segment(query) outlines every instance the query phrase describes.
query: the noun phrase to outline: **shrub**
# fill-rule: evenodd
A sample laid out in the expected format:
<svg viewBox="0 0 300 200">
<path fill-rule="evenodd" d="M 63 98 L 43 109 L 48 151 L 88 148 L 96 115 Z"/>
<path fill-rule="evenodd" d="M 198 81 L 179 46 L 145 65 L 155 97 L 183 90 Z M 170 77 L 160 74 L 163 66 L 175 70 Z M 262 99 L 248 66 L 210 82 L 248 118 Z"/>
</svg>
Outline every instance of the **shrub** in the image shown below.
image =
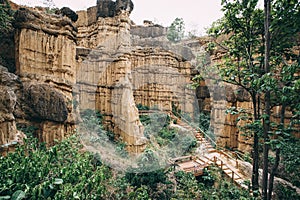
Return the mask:
<svg viewBox="0 0 300 200">
<path fill-rule="evenodd" d="M 108 198 L 110 192 L 107 185 L 112 177 L 111 170 L 99 162 L 95 162 L 94 155 L 87 153 L 80 153 L 81 146 L 74 135 L 69 138 L 48 149 L 43 145 L 38 144 L 36 139 L 30 138 L 26 141 L 24 146 L 19 146 L 14 153 L 10 153 L 5 157 L 1 157 L 0 162 L 0 196 L 12 197 L 18 195 L 24 195 L 26 199 L 103 199 Z"/>
</svg>

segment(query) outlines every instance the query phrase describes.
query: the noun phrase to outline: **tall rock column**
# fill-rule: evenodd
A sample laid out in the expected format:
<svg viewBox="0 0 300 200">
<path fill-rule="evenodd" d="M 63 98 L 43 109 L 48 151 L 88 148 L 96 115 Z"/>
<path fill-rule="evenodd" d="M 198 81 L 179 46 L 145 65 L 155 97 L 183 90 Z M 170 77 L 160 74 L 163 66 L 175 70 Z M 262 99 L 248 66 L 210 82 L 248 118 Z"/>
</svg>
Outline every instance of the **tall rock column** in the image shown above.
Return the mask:
<svg viewBox="0 0 300 200">
<path fill-rule="evenodd" d="M 147 140 L 144 136 L 144 128 L 139 119 L 139 112 L 136 106 L 133 94 L 132 77 L 131 79 L 130 62 L 125 60 L 118 65 L 123 67 L 125 74 L 125 76 L 120 79 L 115 85 L 113 91 L 112 89 L 111 105 L 114 127 L 115 125 L 114 132 L 119 134 L 123 141 L 127 143 L 127 149 L 131 152 L 138 153 L 144 150 L 145 146 L 146 146 Z"/>
</svg>

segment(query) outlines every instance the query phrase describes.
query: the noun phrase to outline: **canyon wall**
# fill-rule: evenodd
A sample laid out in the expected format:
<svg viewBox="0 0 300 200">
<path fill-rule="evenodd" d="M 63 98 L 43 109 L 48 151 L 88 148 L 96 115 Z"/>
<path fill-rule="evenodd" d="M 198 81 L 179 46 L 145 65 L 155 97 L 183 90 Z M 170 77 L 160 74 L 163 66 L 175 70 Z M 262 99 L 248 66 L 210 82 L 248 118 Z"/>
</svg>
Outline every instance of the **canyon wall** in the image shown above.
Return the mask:
<svg viewBox="0 0 300 200">
<path fill-rule="evenodd" d="M 245 136 L 239 127 L 246 123 L 237 121 L 238 115 L 226 114 L 227 109 L 233 107 L 237 109 L 242 108 L 251 115 L 252 104 L 249 94 L 242 89 L 222 82 L 216 71 L 200 71 L 199 66 L 211 66 L 221 62 L 222 52 L 205 52 L 211 39 L 204 37 L 197 39 L 183 41 L 179 43 L 171 43 L 166 37 L 167 29 L 146 20 L 143 26 L 137 26 L 130 19 L 130 13 L 134 7 L 130 0 L 119 0 L 115 2 L 108 0 L 98 0 L 96 6 L 74 13 L 67 9 L 72 15 L 73 22 L 63 10 L 54 14 L 47 14 L 40 10 L 21 8 L 16 12 L 14 25 L 15 29 L 14 42 L 15 53 L 10 53 L 10 57 L 15 56 L 15 66 L 11 72 L 16 71 L 13 75 L 4 68 L 0 68 L 1 110 L 0 124 L 1 130 L 0 145 L 7 144 L 25 136 L 16 128 L 36 127 L 35 135 L 42 141 L 52 145 L 55 139 L 61 139 L 70 134 L 81 121 L 79 111 L 87 109 L 98 110 L 104 115 L 104 126 L 114 132 L 116 137 L 126 143 L 129 151 L 137 153 L 143 151 L 148 141 L 144 136 L 144 128 L 139 119 L 137 105 L 141 105 L 171 113 L 175 108 L 192 117 L 199 112 L 210 114 L 211 118 L 210 124 L 215 136 L 215 142 L 220 146 L 239 150 L 243 152 L 250 151 L 252 141 L 251 136 Z M 200 73 L 205 77 L 194 91 L 190 86 L 193 76 Z M 276 117 L 276 107 L 273 115 Z M 9 87 L 8 83 L 14 87 Z"/>
<path fill-rule="evenodd" d="M 191 83 L 191 66 L 189 62 L 181 56 L 161 47 L 150 44 L 142 47 L 134 42 L 137 40 L 131 35 L 132 24 L 127 11 L 121 12 L 118 16 L 106 17 L 99 17 L 96 21 L 91 19 L 91 16 L 97 16 L 97 7 L 93 7 L 85 11 L 78 12 L 79 18 L 77 22 L 78 30 L 77 65 L 77 86 L 79 93 L 80 109 L 94 109 L 98 110 L 105 115 L 104 122 L 105 126 L 113 130 L 117 137 L 122 138 L 123 141 L 127 143 L 127 148 L 133 152 L 141 152 L 145 147 L 146 143 L 146 139 L 143 134 L 143 127 L 139 120 L 139 114 L 135 105 L 140 104 L 150 107 L 155 107 L 168 112 L 172 112 L 172 102 L 178 103 L 181 109 L 187 112 L 192 113 L 194 109 L 193 95 L 193 91 L 187 88 L 187 84 Z"/>
<path fill-rule="evenodd" d="M 16 110 L 13 115 L 20 126 L 33 126 L 37 128 L 36 134 L 39 139 L 50 144 L 56 139 L 62 139 L 75 128 L 75 124 L 80 122 L 79 110 L 89 109 L 98 110 L 104 115 L 104 125 L 115 132 L 117 138 L 121 138 L 127 144 L 127 148 L 133 152 L 140 152 L 145 148 L 147 141 L 143 134 L 143 127 L 139 119 L 139 115 L 136 105 L 139 104 L 171 113 L 174 107 L 191 116 L 197 112 L 198 104 L 203 106 L 204 110 L 208 112 L 212 111 L 212 119 L 222 118 L 224 110 L 222 104 L 218 107 L 211 92 L 205 92 L 209 96 L 202 95 L 197 101 L 194 90 L 189 87 L 196 72 L 193 63 L 197 58 L 198 53 L 204 51 L 201 42 L 195 41 L 178 44 L 173 44 L 166 39 L 167 29 L 149 22 L 144 26 L 137 26 L 133 24 L 129 17 L 132 7 L 130 1 L 119 1 L 112 3 L 108 1 L 98 1 L 97 5 L 86 10 L 78 12 L 78 19 L 76 23 L 64 15 L 46 14 L 40 11 L 22 8 L 16 12 L 14 26 L 16 30 L 15 35 L 16 73 L 19 77 L 21 91 L 17 99 Z M 217 135 L 217 140 L 220 145 L 225 145 L 234 139 L 228 139 L 226 135 L 233 135 L 236 139 L 236 128 L 231 117 L 230 129 L 223 129 L 215 124 L 224 124 L 219 120 L 213 120 L 212 125 Z M 113 14 L 107 12 L 105 4 L 116 7 Z M 214 91 L 213 87 L 208 90 Z"/>
<path fill-rule="evenodd" d="M 16 11 L 14 24 L 15 30 L 15 49 L 16 75 L 18 75 L 19 85 L 18 91 L 16 97 L 16 105 L 13 114 L 15 121 L 21 129 L 25 127 L 32 127 L 32 129 L 36 129 L 35 134 L 41 142 L 47 142 L 50 146 L 56 139 L 60 140 L 73 131 L 75 122 L 74 111 L 72 103 L 73 95 L 73 86 L 76 82 L 76 34 L 77 30 L 69 18 L 52 15 L 24 8 Z M 10 131 L 5 131 L 4 136 Z"/>
</svg>

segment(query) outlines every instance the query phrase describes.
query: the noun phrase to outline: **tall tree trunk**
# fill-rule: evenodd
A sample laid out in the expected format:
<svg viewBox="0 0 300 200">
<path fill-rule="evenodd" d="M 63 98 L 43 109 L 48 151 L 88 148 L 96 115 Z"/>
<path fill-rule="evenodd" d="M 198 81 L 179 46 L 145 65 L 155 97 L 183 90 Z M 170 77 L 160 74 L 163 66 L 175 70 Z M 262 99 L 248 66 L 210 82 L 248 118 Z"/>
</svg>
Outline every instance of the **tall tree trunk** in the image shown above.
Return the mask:
<svg viewBox="0 0 300 200">
<path fill-rule="evenodd" d="M 264 141 L 263 156 L 263 163 L 262 192 L 263 200 L 267 200 L 268 193 L 267 188 L 268 190 L 268 160 L 269 146 L 268 141 L 269 143 L 269 138 L 268 134 L 270 129 L 270 113 L 271 115 L 270 106 L 270 92 L 268 88 L 265 93 L 265 108 L 264 112 L 265 116 L 263 122 L 263 137 Z M 269 30 L 270 24 L 270 0 L 264 0 L 264 12 L 265 20 L 264 18 L 265 38 L 265 42 L 264 47 L 265 45 L 264 69 L 266 74 L 270 72 L 269 60 L 270 58 L 270 34 Z"/>
<path fill-rule="evenodd" d="M 280 148 L 276 148 L 276 153 L 275 162 L 272 168 L 269 179 L 269 183 L 268 196 L 268 200 L 271 200 L 272 198 L 272 194 L 274 183 L 274 179 L 275 175 L 276 175 L 280 160 Z M 286 106 L 287 105 L 283 104 L 281 109 L 280 118 L 280 124 L 282 128 L 282 131 L 284 131 L 284 124 L 285 114 Z"/>
<path fill-rule="evenodd" d="M 274 178 L 277 172 L 278 166 L 279 166 L 280 158 L 280 148 L 276 148 L 276 153 L 275 162 L 272 168 L 269 179 L 269 185 L 268 196 L 268 200 L 271 200 L 272 198 L 272 194 L 274 182 Z"/>
<path fill-rule="evenodd" d="M 252 185 L 252 190 L 255 191 L 259 189 L 259 143 L 258 134 L 256 130 L 254 132 L 253 140 L 254 138 L 253 145 L 252 156 L 253 160 L 252 167 L 252 181 L 251 179 Z M 259 107 L 257 104 L 256 98 L 256 94 L 255 92 L 251 95 L 252 97 L 253 106 L 254 114 L 254 119 L 255 121 L 259 119 L 259 110 L 258 112 Z"/>
</svg>

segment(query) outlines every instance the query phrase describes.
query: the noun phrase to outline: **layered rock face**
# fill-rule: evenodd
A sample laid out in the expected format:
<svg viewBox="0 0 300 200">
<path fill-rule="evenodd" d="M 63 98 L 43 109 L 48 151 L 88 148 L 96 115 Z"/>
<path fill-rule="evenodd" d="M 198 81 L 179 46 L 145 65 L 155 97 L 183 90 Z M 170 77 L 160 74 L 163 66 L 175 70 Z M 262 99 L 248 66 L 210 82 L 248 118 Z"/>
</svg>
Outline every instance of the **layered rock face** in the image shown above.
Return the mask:
<svg viewBox="0 0 300 200">
<path fill-rule="evenodd" d="M 41 13 L 25 9 L 23 10 L 18 10 L 15 15 L 16 20 L 15 25 L 17 30 L 16 35 L 16 48 L 17 52 L 16 59 L 16 72 L 21 78 L 24 81 L 28 80 L 49 83 L 63 92 L 66 97 L 70 99 L 72 98 L 72 86 L 76 81 L 76 63 L 75 59 L 76 55 L 76 29 L 68 18 L 64 18 L 53 15 L 44 15 Z"/>
<path fill-rule="evenodd" d="M 83 110 L 87 109 L 98 110 L 105 116 L 104 121 L 105 126 L 110 129 L 113 130 L 117 138 L 120 138 L 127 143 L 127 149 L 132 152 L 137 153 L 142 151 L 146 145 L 146 141 L 143 134 L 143 127 L 139 119 L 139 114 L 134 99 L 132 87 L 132 83 L 130 79 L 131 75 L 131 63 L 127 54 L 122 54 L 119 56 L 107 55 L 104 51 L 93 49 L 95 50 L 85 51 L 90 53 L 84 57 L 82 50 L 77 52 L 82 52 L 79 60 L 86 59 L 78 65 L 77 78 L 77 85 L 79 93 L 79 107 Z"/>
<path fill-rule="evenodd" d="M 78 46 L 93 49 L 101 49 L 109 53 L 113 53 L 117 50 L 126 49 L 126 47 L 130 46 L 130 35 L 129 31 L 130 27 L 130 19 L 128 13 L 122 13 L 117 16 L 109 18 L 99 18 L 96 20 L 91 20 L 89 16 L 93 16 L 93 12 L 89 11 L 83 11 L 79 12 L 79 18 L 77 23 L 78 29 Z"/>
<path fill-rule="evenodd" d="M 72 131 L 75 120 L 73 112 L 74 110 L 72 102 L 73 96 L 73 86 L 76 82 L 76 39 L 77 29 L 69 18 L 54 15 L 50 15 L 32 10 L 24 9 L 20 9 L 15 14 L 15 21 L 14 26 L 16 30 L 15 36 L 16 40 L 16 73 L 20 78 L 23 87 L 22 92 L 18 98 L 20 109 L 15 115 L 20 124 L 37 127 L 37 136 L 40 140 L 51 144 L 56 139 L 61 139 Z"/>
<path fill-rule="evenodd" d="M 93 109 L 98 110 L 105 115 L 104 125 L 115 132 L 117 138 L 120 138 L 127 143 L 127 149 L 131 152 L 137 153 L 143 151 L 147 142 L 143 134 L 144 129 L 139 119 L 139 115 L 133 95 L 132 84 L 129 78 L 131 73 L 131 62 L 128 53 L 130 50 L 130 24 L 129 13 L 132 11 L 120 3 L 133 2 L 129 1 L 119 1 L 115 2 L 109 1 L 98 1 L 97 6 L 84 11 L 79 12 L 79 19 L 77 23 L 78 29 L 78 43 L 80 47 L 77 48 L 77 56 L 78 60 L 77 71 L 77 85 L 79 93 L 79 101 L 80 109 Z M 117 16 L 114 14 L 106 13 L 105 8 L 112 12 L 118 12 Z M 115 6 L 115 10 L 109 7 Z M 119 12 L 120 8 L 123 12 Z M 106 16 L 98 14 L 101 13 Z"/>
<path fill-rule="evenodd" d="M 155 107 L 168 112 L 172 112 L 172 103 L 178 105 L 181 110 L 188 113 L 193 113 L 195 105 L 193 91 L 186 87 L 191 81 L 191 66 L 185 57 L 192 57 L 191 52 L 181 46 L 175 46 L 168 42 L 164 34 L 166 32 L 165 28 L 159 27 L 158 37 L 164 36 L 164 47 L 159 41 L 151 38 L 156 36 L 156 34 L 143 34 L 142 38 L 140 34 L 148 31 L 141 28 L 133 35 L 131 31 L 134 27 L 131 23 L 128 10 L 124 10 L 117 16 L 107 17 L 92 19 L 99 10 L 95 9 L 99 6 L 78 12 L 79 18 L 77 22 L 78 30 L 78 39 L 77 56 L 78 60 L 77 75 L 77 85 L 79 89 L 80 109 L 94 109 L 98 110 L 105 115 L 105 125 L 115 132 L 116 136 L 122 138 L 127 144 L 128 149 L 133 152 L 141 152 L 146 145 L 146 141 L 143 135 L 143 127 L 139 120 L 139 115 L 137 111 L 136 105 L 140 104 L 151 107 Z M 187 52 L 186 56 L 182 56 L 183 52 Z M 173 49 L 175 53 L 169 50 Z"/>
<path fill-rule="evenodd" d="M 188 86 L 191 82 L 191 67 L 190 63 L 180 56 L 172 52 L 170 52 L 160 48 L 145 48 L 141 50 L 134 50 L 131 57 L 132 63 L 132 73 L 135 99 L 137 104 L 145 105 L 151 108 L 156 107 L 161 110 L 168 112 L 172 112 L 172 104 L 177 105 L 179 109 L 186 113 L 192 114 L 195 109 L 195 104 L 194 91 L 188 88 Z"/>
<path fill-rule="evenodd" d="M 16 124 L 16 120 L 14 114 L 16 110 L 17 98 L 17 92 L 21 89 L 21 85 L 20 81 L 16 75 L 8 72 L 7 68 L 0 66 L 0 153 L 5 153 L 10 150 L 9 145 L 15 142 L 21 142 L 24 137 L 26 137 L 21 131 L 17 130 Z M 8 146 L 1 146 L 6 144 Z"/>
<path fill-rule="evenodd" d="M 238 114 L 234 114 L 226 113 L 226 110 L 229 109 L 236 108 L 237 111 L 243 109 L 250 117 L 252 114 L 252 107 L 253 109 L 252 103 L 250 97 L 247 92 L 242 89 L 226 83 L 223 87 L 224 91 L 223 92 L 225 99 L 214 100 L 215 102 L 211 113 L 212 117 L 213 126 L 212 127 L 216 136 L 216 140 L 217 144 L 223 147 L 231 148 L 232 149 L 236 149 L 242 152 L 250 152 L 252 145 L 252 138 L 249 134 L 248 137 L 241 128 L 247 123 L 241 120 L 239 121 L 237 120 L 239 116 Z"/>
</svg>

